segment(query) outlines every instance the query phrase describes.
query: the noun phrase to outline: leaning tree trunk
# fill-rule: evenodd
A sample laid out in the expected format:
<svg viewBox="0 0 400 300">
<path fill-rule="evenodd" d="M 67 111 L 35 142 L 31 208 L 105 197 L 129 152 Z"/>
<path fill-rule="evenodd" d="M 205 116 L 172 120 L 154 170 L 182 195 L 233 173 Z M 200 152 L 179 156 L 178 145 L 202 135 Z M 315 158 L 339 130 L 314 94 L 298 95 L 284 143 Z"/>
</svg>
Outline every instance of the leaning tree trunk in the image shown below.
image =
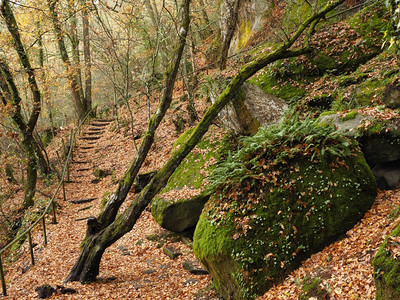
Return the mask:
<svg viewBox="0 0 400 300">
<path fill-rule="evenodd" d="M 172 101 L 172 95 L 179 68 L 186 42 L 186 38 L 188 33 L 190 20 L 189 13 L 189 5 L 192 0 L 184 0 L 182 7 L 182 20 L 178 46 L 173 54 L 172 60 L 164 75 L 165 81 L 165 85 L 161 102 L 155 114 L 149 120 L 148 127 L 134 161 L 132 163 L 120 181 L 116 191 L 110 198 L 105 208 L 97 218 L 91 218 L 88 222 L 88 227 L 84 243 L 89 245 L 89 249 L 94 237 L 95 236 L 114 222 L 120 207 L 126 198 L 135 178 L 147 155 L 153 143 L 156 130 L 164 117 Z M 67 278 L 70 281 L 80 281 L 84 282 L 93 280 L 98 274 L 98 267 L 94 270 L 90 267 L 88 272 L 82 270 L 88 269 L 83 267 L 86 261 L 93 261 L 92 265 L 96 265 L 95 261 L 100 261 L 103 251 L 107 248 L 103 245 L 96 250 L 100 252 L 95 255 L 83 252 Z"/>
<path fill-rule="evenodd" d="M 82 245 L 80 256 L 67 278 L 66 281 L 81 281 L 82 283 L 94 281 L 99 272 L 99 267 L 102 256 L 107 247 L 111 245 L 125 234 L 131 230 L 143 211 L 153 198 L 166 184 L 168 180 L 175 170 L 186 156 L 199 142 L 223 107 L 232 99 L 245 81 L 252 76 L 258 71 L 274 61 L 285 58 L 301 55 L 309 52 L 308 45 L 304 48 L 293 50 L 288 50 L 308 27 L 325 16 L 330 11 L 346 0 L 337 0 L 336 2 L 330 3 L 321 10 L 305 20 L 289 40 L 271 53 L 250 64 L 242 69 L 231 81 L 221 94 L 218 99 L 207 111 L 202 119 L 181 147 L 173 153 L 171 157 L 168 161 L 123 213 L 117 216 L 114 221 L 104 228 L 98 229 L 98 221 L 94 218 L 89 218 L 86 235 Z M 186 3 L 191 0 L 185 0 Z"/>
</svg>

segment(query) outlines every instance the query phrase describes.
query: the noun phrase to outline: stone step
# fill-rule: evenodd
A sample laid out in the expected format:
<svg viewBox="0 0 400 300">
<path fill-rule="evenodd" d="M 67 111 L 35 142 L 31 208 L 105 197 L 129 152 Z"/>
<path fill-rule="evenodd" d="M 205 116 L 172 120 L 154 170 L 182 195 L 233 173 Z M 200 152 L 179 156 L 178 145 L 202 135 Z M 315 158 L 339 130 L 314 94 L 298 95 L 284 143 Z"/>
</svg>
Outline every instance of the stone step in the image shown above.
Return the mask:
<svg viewBox="0 0 400 300">
<path fill-rule="evenodd" d="M 108 123 L 110 123 L 115 120 L 111 119 L 95 119 L 91 121 L 93 122 Z"/>
<path fill-rule="evenodd" d="M 91 202 L 97 199 L 98 198 L 89 198 L 85 199 L 81 199 L 68 201 L 74 204 L 82 204 Z"/>
<path fill-rule="evenodd" d="M 84 136 L 79 139 L 84 140 L 90 140 L 88 141 L 92 140 L 96 140 L 100 138 L 99 136 Z"/>
<path fill-rule="evenodd" d="M 93 126 L 98 128 L 99 127 L 105 127 L 109 125 L 109 123 L 106 123 L 103 122 L 99 123 L 91 123 L 90 126 Z"/>
<path fill-rule="evenodd" d="M 104 133 L 104 131 L 100 131 L 102 130 L 98 131 L 88 131 L 85 133 L 83 134 L 91 136 L 94 135 L 100 135 Z"/>
</svg>

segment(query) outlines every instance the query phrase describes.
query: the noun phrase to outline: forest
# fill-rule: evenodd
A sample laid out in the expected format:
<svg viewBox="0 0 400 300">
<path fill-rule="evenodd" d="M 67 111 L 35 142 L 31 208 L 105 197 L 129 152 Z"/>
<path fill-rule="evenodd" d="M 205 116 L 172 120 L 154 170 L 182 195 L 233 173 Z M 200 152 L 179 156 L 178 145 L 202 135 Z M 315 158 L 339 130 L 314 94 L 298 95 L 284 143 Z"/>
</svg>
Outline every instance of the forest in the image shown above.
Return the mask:
<svg viewBox="0 0 400 300">
<path fill-rule="evenodd" d="M 44 0 L 0 0 L 0 278 L 2 299 L 309 299 L 400 299 L 400 0 Z"/>
</svg>

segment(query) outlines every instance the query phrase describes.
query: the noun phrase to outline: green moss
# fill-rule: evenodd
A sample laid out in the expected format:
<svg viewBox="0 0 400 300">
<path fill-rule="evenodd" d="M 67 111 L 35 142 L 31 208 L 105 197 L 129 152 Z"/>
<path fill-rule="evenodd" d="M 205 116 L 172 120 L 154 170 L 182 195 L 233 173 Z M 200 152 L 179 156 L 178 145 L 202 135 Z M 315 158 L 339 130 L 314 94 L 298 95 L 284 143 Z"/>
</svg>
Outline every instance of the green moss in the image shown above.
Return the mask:
<svg viewBox="0 0 400 300">
<path fill-rule="evenodd" d="M 339 87 L 345 87 L 349 86 L 353 84 L 357 84 L 363 81 L 368 78 L 368 74 L 367 73 L 359 72 L 355 72 L 354 74 L 348 75 L 344 75 L 339 77 L 337 81 Z"/>
<path fill-rule="evenodd" d="M 282 25 L 286 32 L 292 32 L 297 29 L 297 24 L 299 24 L 309 17 L 313 13 L 313 9 L 316 11 L 321 8 L 328 3 L 328 0 L 318 0 L 318 3 L 312 2 L 318 4 L 318 8 L 312 8 L 306 1 L 290 1 L 288 5 L 285 10 L 285 14 L 282 23 Z"/>
<path fill-rule="evenodd" d="M 180 135 L 173 145 L 173 150 L 177 149 L 178 148 L 183 144 L 184 144 L 187 139 L 193 131 L 194 128 L 190 128 Z"/>
<path fill-rule="evenodd" d="M 200 171 L 204 168 L 204 171 L 210 170 L 209 167 L 205 167 L 206 163 L 216 156 L 216 152 L 214 150 L 215 145 L 209 141 L 202 140 L 197 146 L 197 149 L 206 150 L 203 152 L 197 152 L 196 150 L 189 154 L 181 164 L 175 171 L 169 180 L 167 185 L 163 192 L 167 192 L 172 189 L 179 189 L 185 186 L 195 189 L 201 188 L 204 179 L 204 175 Z"/>
<path fill-rule="evenodd" d="M 323 282 L 322 278 L 318 277 L 311 277 L 307 275 L 303 280 L 302 285 L 302 290 L 298 297 L 298 300 L 307 300 L 312 298 L 315 299 L 329 299 L 329 295 L 327 291 L 319 285 Z"/>
<path fill-rule="evenodd" d="M 351 111 L 347 113 L 342 119 L 343 121 L 347 121 L 352 120 L 358 115 L 358 112 L 356 111 Z"/>
<path fill-rule="evenodd" d="M 244 147 L 252 150 L 241 150 L 216 169 L 219 185 L 216 192 L 207 203 L 194 235 L 194 253 L 209 270 L 222 296 L 238 299 L 251 299 L 264 292 L 294 269 L 309 253 L 319 249 L 350 228 L 358 221 L 373 202 L 376 195 L 376 185 L 375 180 L 362 154 L 346 140 L 341 140 L 339 146 L 328 137 L 322 141 L 318 141 L 317 131 L 332 130 L 328 128 L 313 128 L 310 134 L 314 139 L 298 134 L 310 130 L 307 124 L 300 128 L 295 120 L 285 132 L 282 128 L 273 136 L 270 131 L 262 131 L 255 136 L 244 141 Z M 316 146 L 312 152 L 298 150 L 305 141 Z M 321 148 L 336 149 L 329 154 L 322 154 L 318 147 L 319 142 L 325 145 Z M 230 265 L 229 274 L 219 272 L 221 265 Z M 284 139 L 282 149 L 279 138 Z M 300 142 L 292 142 L 295 137 Z M 353 151 L 347 152 L 349 146 Z M 341 146 L 344 150 L 339 154 Z M 212 238 L 206 236 L 212 233 Z"/>
<path fill-rule="evenodd" d="M 102 209 L 103 208 L 107 205 L 108 201 L 109 201 L 110 193 L 111 192 L 107 191 L 103 194 L 101 205 Z"/>
<path fill-rule="evenodd" d="M 234 228 L 233 222 L 228 223 L 225 228 L 218 228 L 218 236 L 216 232 L 217 228 L 209 224 L 203 215 L 201 215 L 193 237 L 193 249 L 197 257 L 200 261 L 205 262 L 205 266 L 208 270 L 212 270 L 212 273 L 219 274 L 219 278 L 225 278 L 228 280 L 220 280 L 214 281 L 215 287 L 218 290 L 227 288 L 229 289 L 233 288 L 225 285 L 232 281 L 238 283 L 233 274 L 239 273 L 240 269 L 239 264 L 231 260 L 231 253 L 226 249 L 232 249 L 234 243 L 229 234 Z M 217 261 L 221 264 L 222 268 L 214 268 L 213 262 Z"/>
<path fill-rule="evenodd" d="M 374 278 L 377 290 L 376 291 L 376 299 L 381 299 L 390 300 L 400 299 L 400 263 L 397 258 L 393 257 L 394 253 L 390 250 L 394 247 L 394 248 L 398 249 L 399 245 L 396 239 L 392 239 L 386 238 L 385 240 L 379 249 L 373 261 L 374 273 Z M 400 225 L 389 235 L 392 237 L 400 237 Z"/>
<path fill-rule="evenodd" d="M 199 142 L 194 150 L 190 153 L 188 155 L 175 171 L 169 180 L 167 186 L 162 190 L 161 194 L 169 191 L 173 189 L 179 189 L 185 186 L 189 187 L 193 189 L 198 189 L 202 187 L 202 183 L 205 178 L 203 171 L 210 172 L 213 170 L 214 166 L 207 163 L 213 160 L 218 160 L 226 155 L 227 152 L 231 150 L 234 143 L 234 139 L 228 135 L 222 138 L 222 140 L 217 140 L 205 137 Z M 193 129 L 189 129 L 181 135 L 173 145 L 173 151 L 185 143 L 189 135 L 192 133 Z"/>
<path fill-rule="evenodd" d="M 386 128 L 385 123 L 384 121 L 375 121 L 377 122 L 373 122 L 373 123 L 369 128 L 368 126 L 367 134 L 371 135 L 379 133 Z"/>
<path fill-rule="evenodd" d="M 268 72 L 259 72 L 249 80 L 249 82 L 259 86 L 265 91 L 278 97 L 290 101 L 294 101 L 300 99 L 306 95 L 306 90 L 299 85 L 293 82 L 282 79 L 283 75 L 278 73 L 271 68 Z M 282 61 L 279 62 L 282 63 Z"/>
<path fill-rule="evenodd" d="M 321 113 L 320 116 L 325 116 L 332 115 L 338 113 L 335 111 L 325 111 Z"/>
<path fill-rule="evenodd" d="M 171 176 L 166 186 L 161 192 L 153 201 L 151 210 L 154 218 L 160 226 L 175 232 L 179 232 L 195 226 L 202 209 L 205 203 L 209 198 L 212 189 L 204 189 L 204 181 L 208 173 L 210 173 L 216 166 L 212 163 L 224 158 L 232 147 L 234 140 L 227 136 L 220 140 L 204 137 L 192 152 L 188 155 Z M 164 194 L 172 190 L 179 190 L 185 187 L 187 187 L 193 190 L 198 190 L 196 196 L 192 195 L 179 199 L 172 199 Z M 192 132 L 190 130 L 179 137 L 174 145 L 175 149 L 184 143 Z"/>
<path fill-rule="evenodd" d="M 242 47 L 244 47 L 250 38 L 252 34 L 252 30 L 250 21 L 248 20 L 243 20 L 240 25 L 239 28 L 239 38 L 237 46 L 237 50 L 239 51 Z"/>
<path fill-rule="evenodd" d="M 319 249 L 340 234 L 352 227 L 374 201 L 374 179 L 363 157 L 359 155 L 353 159 L 346 160 L 346 164 L 352 172 L 343 167 L 332 172 L 331 162 L 316 164 L 303 160 L 291 163 L 286 167 L 292 174 L 279 169 L 282 175 L 277 177 L 277 181 L 289 186 L 285 187 L 268 184 L 263 187 L 261 182 L 255 181 L 250 193 L 260 188 L 266 191 L 258 198 L 261 205 L 255 205 L 245 199 L 252 197 L 245 193 L 235 202 L 231 202 L 225 195 L 216 195 L 208 203 L 195 231 L 194 244 L 194 251 L 196 255 L 209 270 L 224 295 L 234 292 L 237 299 L 249 299 L 264 292 L 291 270 L 296 267 L 308 252 Z M 224 202 L 239 209 L 231 217 L 219 219 L 224 210 Z M 222 274 L 214 270 L 219 269 L 221 260 L 226 265 L 240 265 L 230 269 L 231 274 Z M 229 290 L 225 285 L 233 280 L 228 278 L 235 278 L 236 285 Z M 223 201 L 219 200 L 218 196 L 222 197 Z M 235 239 L 236 233 L 239 238 Z"/>
</svg>

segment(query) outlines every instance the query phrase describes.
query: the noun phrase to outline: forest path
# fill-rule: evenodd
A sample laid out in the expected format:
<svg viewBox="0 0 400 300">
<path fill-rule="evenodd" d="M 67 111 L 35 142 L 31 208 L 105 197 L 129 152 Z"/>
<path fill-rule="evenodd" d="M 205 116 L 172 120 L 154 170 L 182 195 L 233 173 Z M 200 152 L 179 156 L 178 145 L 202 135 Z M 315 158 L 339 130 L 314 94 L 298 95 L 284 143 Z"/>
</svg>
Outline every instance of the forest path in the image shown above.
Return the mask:
<svg viewBox="0 0 400 300">
<path fill-rule="evenodd" d="M 48 245 L 43 247 L 43 238 L 40 226 L 32 233 L 33 241 L 38 245 L 34 248 L 35 266 L 31 266 L 28 246 L 25 242 L 21 248 L 21 257 L 8 268 L 6 279 L 8 296 L 0 299 L 32 299 L 37 298 L 36 288 L 45 284 L 55 287 L 59 285 L 75 289 L 78 293 L 68 295 L 54 294 L 51 299 L 200 299 L 218 299 L 213 296 L 214 292 L 203 292 L 211 282 L 210 275 L 193 275 L 182 267 L 185 261 L 195 262 L 196 260 L 190 247 L 179 238 L 160 228 L 148 211 L 143 212 L 133 230 L 107 249 L 103 257 L 97 282 L 85 285 L 75 282 L 65 284 L 64 281 L 79 255 L 81 243 L 85 234 L 87 217 L 98 215 L 104 195 L 114 190 L 116 181 L 129 162 L 128 158 L 131 154 L 132 146 L 126 142 L 123 135 L 116 132 L 109 120 L 96 120 L 83 128 L 83 133 L 77 140 L 70 168 L 70 179 L 66 186 L 66 202 L 62 197 L 62 191 L 58 194 L 57 201 L 60 206 L 57 212 L 57 224 L 50 224 L 51 216 L 47 217 Z M 116 172 L 96 182 L 93 172 L 98 167 Z M 169 258 L 162 250 L 166 247 L 173 248 L 182 255 L 174 259 Z M 126 202 L 130 202 L 135 195 L 129 195 Z"/>
</svg>

